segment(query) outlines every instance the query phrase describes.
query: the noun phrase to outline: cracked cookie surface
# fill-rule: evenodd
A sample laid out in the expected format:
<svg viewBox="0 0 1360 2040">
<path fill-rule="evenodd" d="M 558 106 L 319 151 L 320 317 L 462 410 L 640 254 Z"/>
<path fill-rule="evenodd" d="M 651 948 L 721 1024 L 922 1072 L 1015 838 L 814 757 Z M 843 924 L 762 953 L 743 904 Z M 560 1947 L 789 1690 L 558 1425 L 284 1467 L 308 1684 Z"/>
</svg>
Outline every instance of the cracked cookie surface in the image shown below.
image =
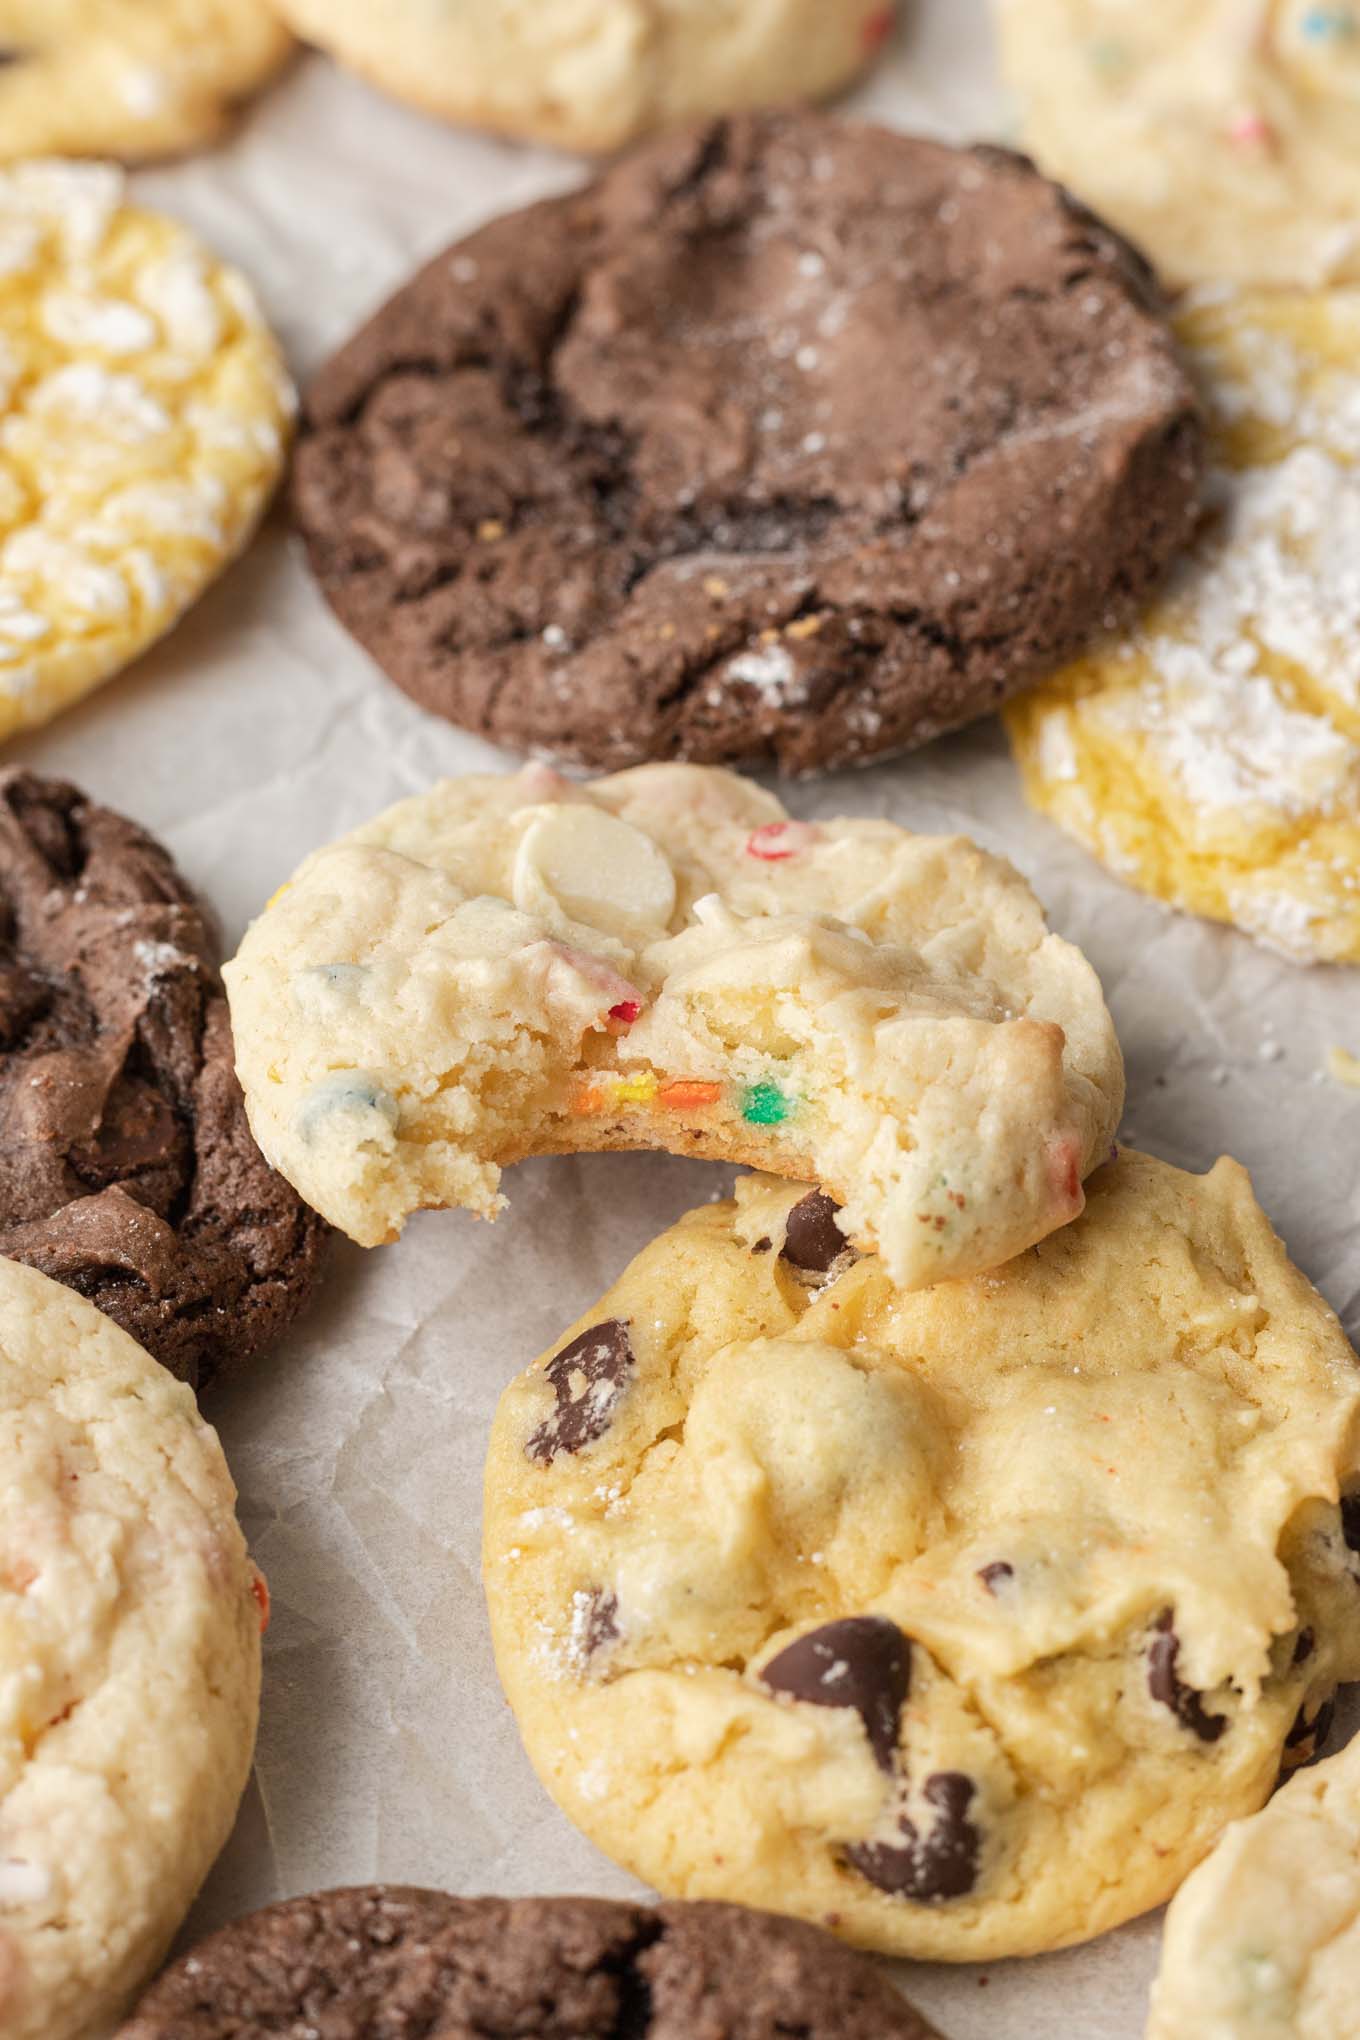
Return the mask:
<svg viewBox="0 0 1360 2040">
<path fill-rule="evenodd" d="M 1323 293 L 1233 293 L 1183 310 L 1178 329 L 1203 378 L 1212 421 L 1211 517 L 1159 597 L 1131 631 L 1108 640 L 1007 708 L 1006 719 L 1029 798 L 1123 879 L 1186 911 L 1229 923 L 1301 962 L 1360 962 L 1360 524 L 1360 290 Z"/>
<path fill-rule="evenodd" d="M 536 765 L 517 775 L 446 780 L 310 858 L 264 909 L 225 971 L 247 1108 L 263 1152 L 313 1206 L 364 1246 L 391 1239 L 417 1208 L 463 1206 L 489 1218 L 502 1207 L 501 1168 L 529 1154 L 647 1147 L 758 1166 L 823 1183 L 840 1197 L 849 1234 L 879 1247 L 900 1281 L 913 1286 L 1003 1261 L 1077 1214 L 1085 1176 L 1107 1152 L 1123 1106 L 1123 1063 L 1096 976 L 1079 951 L 1048 931 L 1039 903 L 1017 871 L 963 838 L 920 837 L 887 821 L 795 822 L 772 796 L 728 771 L 657 764 L 583 785 Z"/>
<path fill-rule="evenodd" d="M 614 150 L 651 130 L 749 105 L 780 105 L 833 94 L 869 63 L 893 30 L 894 0 L 527 0 L 391 0 L 379 11 L 367 0 L 280 0 L 279 11 L 297 32 L 393 93 L 444 117 L 564 148 Z"/>
<path fill-rule="evenodd" d="M 499 743 L 601 768 L 674 757 L 711 764 L 765 760 L 797 773 L 901 751 L 992 709 L 1145 595 L 1193 523 L 1202 459 L 1196 404 L 1141 258 L 1017 158 L 992 149 L 962 151 L 806 114 L 743 118 L 677 134 L 637 151 L 588 190 L 495 222 L 426 266 L 314 379 L 296 468 L 294 504 L 319 581 L 338 614 L 396 682 L 424 705 Z"/>
<path fill-rule="evenodd" d="M 280 352 L 243 277 L 215 259 L 182 225 L 125 203 L 123 176 L 109 166 L 34 161 L 0 171 L 0 245 L 4 287 L 0 316 L 0 738 L 45 721 L 107 680 L 168 631 L 249 540 L 281 474 L 294 395 Z"/>
<path fill-rule="evenodd" d="M 163 848 L 134 824 L 94 803 L 69 783 L 12 770 L 0 773 L 0 1254 L 28 1263 L 90 1298 L 176 1375 L 199 1387 L 281 1334 L 312 1292 L 324 1243 L 325 1227 L 264 1160 L 252 1139 L 234 1069 L 229 1021 L 207 915 Z"/>
<path fill-rule="evenodd" d="M 449 2040 L 657 2040 L 767 2040 L 795 2032 L 803 2040 L 932 2040 L 931 2030 L 870 1964 L 796 1922 L 722 1905 L 641 1906 L 582 1898 L 458 1898 L 427 1890 L 382 1886 L 333 1891 L 289 1901 L 240 1920 L 195 1949 L 157 1982 L 117 2040 L 290 2040 L 307 2030 L 330 2040 Z"/>
<path fill-rule="evenodd" d="M 1289 1262 L 1234 1162 L 1196 1178 L 1128 1150 L 1093 1176 L 1086 1215 L 1002 1270 L 904 1296 L 879 1263 L 838 1247 L 821 1194 L 755 1177 L 738 1182 L 736 1202 L 694 1211 L 643 1253 L 572 1334 L 507 1388 L 495 1419 L 486 1470 L 484 1568 L 498 1668 L 534 1765 L 559 1805 L 607 1852 L 669 1897 L 733 1899 L 798 1913 L 878 1950 L 928 1960 L 991 1960 L 1084 1940 L 1165 1900 L 1233 1818 L 1260 1807 L 1285 1761 L 1305 1755 L 1334 1686 L 1360 1672 L 1360 1367 L 1334 1315 Z"/>
<path fill-rule="evenodd" d="M 68 155 L 107 156 L 126 161 L 142 161 L 202 146 L 217 138 L 238 102 L 262 84 L 283 64 L 293 44 L 269 0 L 0 0 L 0 159 Z"/>
<path fill-rule="evenodd" d="M 1360 1970 L 1360 1745 L 1359 1739 L 1340 1754 L 1301 1772 L 1258 1815 L 1233 1825 L 1177 1895 L 1167 1915 L 1159 1974 L 1153 1992 L 1146 2040 L 1335 2040 L 1355 2029 L 1355 1979 Z"/>
<path fill-rule="evenodd" d="M 235 1494 L 216 1436 L 200 1419 L 191 1394 L 90 1303 L 13 1260 L 0 1260 L 0 1968 L 0 2028 L 8 2040 L 100 2040 L 161 1958 L 231 1828 L 248 1775 L 258 1717 L 262 1591 L 234 1514 Z"/>
</svg>

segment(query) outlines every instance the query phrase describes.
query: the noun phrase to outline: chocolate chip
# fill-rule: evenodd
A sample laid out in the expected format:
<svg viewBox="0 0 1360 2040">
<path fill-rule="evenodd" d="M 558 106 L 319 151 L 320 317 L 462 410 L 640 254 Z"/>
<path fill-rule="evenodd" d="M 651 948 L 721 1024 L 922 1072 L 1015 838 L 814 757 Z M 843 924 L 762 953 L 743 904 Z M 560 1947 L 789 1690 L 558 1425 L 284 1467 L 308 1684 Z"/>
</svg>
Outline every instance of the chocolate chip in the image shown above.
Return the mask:
<svg viewBox="0 0 1360 2040">
<path fill-rule="evenodd" d="M 1007 1561 L 993 1561 L 978 1570 L 977 1577 L 989 1593 L 995 1595 L 1004 1583 L 1014 1578 L 1014 1567 Z"/>
<path fill-rule="evenodd" d="M 620 1640 L 617 1597 L 611 1590 L 594 1587 L 576 1596 L 572 1627 L 573 1653 L 582 1666 L 609 1645 Z"/>
<path fill-rule="evenodd" d="M 753 1255 L 762 1255 L 771 1251 L 772 1245 L 771 1238 L 763 1237 L 755 1242 L 751 1250 Z"/>
<path fill-rule="evenodd" d="M 796 1268 L 806 1273 L 827 1273 L 847 1248 L 847 1240 L 835 1222 L 840 1207 L 822 1191 L 814 1190 L 801 1199 L 788 1214 L 784 1244 L 780 1256 Z"/>
<path fill-rule="evenodd" d="M 925 1903 L 936 1903 L 966 1895 L 976 1885 L 981 1841 L 978 1829 L 966 1818 L 976 1790 L 973 1781 L 959 1772 L 941 1772 L 927 1778 L 922 1795 L 937 1817 L 925 1835 L 905 1813 L 897 1821 L 902 1843 L 857 1843 L 846 1848 L 846 1859 L 866 1880 L 887 1893 Z"/>
<path fill-rule="evenodd" d="M 613 1318 L 588 1328 L 552 1359 L 545 1371 L 556 1397 L 556 1411 L 533 1434 L 525 1447 L 528 1458 L 546 1464 L 563 1452 L 575 1454 L 602 1436 L 608 1429 L 635 1362 L 626 1323 Z"/>
<path fill-rule="evenodd" d="M 813 1705 L 852 1708 L 861 1716 L 876 1762 L 885 1772 L 892 1773 L 901 1711 L 911 1686 L 911 1644 L 895 1623 L 880 1617 L 862 1616 L 837 1620 L 802 1636 L 767 1663 L 758 1676 L 772 1690 Z"/>
<path fill-rule="evenodd" d="M 1360 1554 L 1360 1493 L 1355 1493 L 1342 1498 L 1340 1507 L 1342 1534 L 1347 1547 L 1353 1552 Z"/>
<path fill-rule="evenodd" d="M 1305 1708 L 1300 1709 L 1286 1738 L 1286 1749 L 1295 1750 L 1305 1744 L 1311 1744 L 1313 1754 L 1325 1744 L 1334 1720 L 1335 1706 L 1332 1700 L 1328 1699 L 1319 1708 L 1310 1721 Z"/>
<path fill-rule="evenodd" d="M 1154 1635 L 1147 1652 L 1147 1676 L 1149 1690 L 1154 1700 L 1168 1707 L 1182 1724 L 1207 1744 L 1216 1742 L 1228 1726 L 1227 1717 L 1210 1714 L 1204 1707 L 1201 1694 L 1178 1679 L 1176 1668 L 1181 1642 L 1175 1632 L 1173 1611 L 1168 1608 L 1156 1619 Z"/>
</svg>

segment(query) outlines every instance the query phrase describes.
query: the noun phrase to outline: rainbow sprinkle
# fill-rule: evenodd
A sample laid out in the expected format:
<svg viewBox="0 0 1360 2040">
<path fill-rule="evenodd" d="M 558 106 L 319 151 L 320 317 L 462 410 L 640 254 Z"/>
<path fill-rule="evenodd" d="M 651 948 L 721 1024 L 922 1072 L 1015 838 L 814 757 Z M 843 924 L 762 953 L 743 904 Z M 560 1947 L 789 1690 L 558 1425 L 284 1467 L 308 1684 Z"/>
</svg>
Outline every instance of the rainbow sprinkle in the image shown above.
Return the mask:
<svg viewBox="0 0 1360 2040">
<path fill-rule="evenodd" d="M 793 1103 L 775 1082 L 763 1079 L 747 1087 L 742 1097 L 741 1114 L 746 1123 L 759 1126 L 779 1126 L 792 1116 L 795 1108 Z"/>
</svg>

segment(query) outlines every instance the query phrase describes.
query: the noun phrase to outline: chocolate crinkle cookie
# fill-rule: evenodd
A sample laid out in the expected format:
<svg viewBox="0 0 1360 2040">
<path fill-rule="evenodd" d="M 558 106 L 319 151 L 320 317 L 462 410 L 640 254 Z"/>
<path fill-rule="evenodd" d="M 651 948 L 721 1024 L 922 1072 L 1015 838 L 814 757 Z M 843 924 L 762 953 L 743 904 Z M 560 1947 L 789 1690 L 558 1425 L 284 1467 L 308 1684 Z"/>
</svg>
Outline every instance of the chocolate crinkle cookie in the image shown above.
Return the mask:
<svg viewBox="0 0 1360 2040">
<path fill-rule="evenodd" d="M 265 1163 L 248 1130 L 209 919 L 165 851 L 135 824 L 92 802 L 70 783 L 10 769 L 0 774 L 0 1252 L 68 1285 L 100 1307 L 176 1375 L 197 1386 L 275 1337 L 302 1307 L 316 1275 L 327 1228 Z"/>
<path fill-rule="evenodd" d="M 466 1899 L 418 1889 L 382 1886 L 335 1891 L 285 1902 L 234 1923 L 166 1971 L 116 2040 L 263 2040 L 314 2034 L 327 2040 L 774 2040 L 797 2033 L 804 2040 L 932 2040 L 932 2031 L 867 1960 L 806 1925 L 728 1905 L 677 1902 L 655 1908 L 582 1898 Z"/>
<path fill-rule="evenodd" d="M 677 132 L 635 150 L 588 189 L 498 220 L 433 260 L 315 378 L 296 469 L 295 508 L 324 591 L 344 622 L 416 701 L 494 741 L 606 770 L 653 759 L 771 763 L 796 774 L 902 751 L 987 712 L 1136 608 L 1196 523 L 1204 456 L 1198 405 L 1143 258 L 1019 156 L 994 148 L 957 149 L 803 112 L 735 118 Z"/>
</svg>

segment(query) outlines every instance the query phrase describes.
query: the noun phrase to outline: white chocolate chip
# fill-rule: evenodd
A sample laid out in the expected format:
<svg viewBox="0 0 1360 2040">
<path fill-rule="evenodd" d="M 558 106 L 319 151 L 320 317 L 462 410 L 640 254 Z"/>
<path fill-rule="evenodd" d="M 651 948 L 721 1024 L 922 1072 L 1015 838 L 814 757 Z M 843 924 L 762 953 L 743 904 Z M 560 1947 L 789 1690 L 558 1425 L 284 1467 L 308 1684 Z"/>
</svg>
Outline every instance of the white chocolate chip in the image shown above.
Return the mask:
<svg viewBox="0 0 1360 2040">
<path fill-rule="evenodd" d="M 523 912 L 541 915 L 554 906 L 572 920 L 631 942 L 665 931 L 676 902 L 675 880 L 670 864 L 651 839 L 618 818 L 587 804 L 560 804 L 534 817 L 519 843 L 514 866 L 513 901 Z"/>
</svg>

